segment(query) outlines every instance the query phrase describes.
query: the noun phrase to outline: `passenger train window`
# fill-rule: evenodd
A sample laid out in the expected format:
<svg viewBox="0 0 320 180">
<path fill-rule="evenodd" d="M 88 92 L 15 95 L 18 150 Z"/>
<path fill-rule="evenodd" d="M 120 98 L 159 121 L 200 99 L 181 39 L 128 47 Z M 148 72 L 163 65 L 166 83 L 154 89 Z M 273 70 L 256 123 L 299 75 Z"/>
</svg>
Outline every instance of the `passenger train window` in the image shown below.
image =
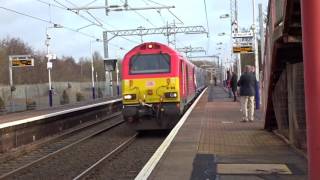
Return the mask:
<svg viewBox="0 0 320 180">
<path fill-rule="evenodd" d="M 186 69 L 185 73 L 186 72 L 185 74 L 186 76 L 185 80 L 186 78 L 186 92 L 188 95 L 189 91 L 189 72 L 187 64 L 185 67 Z"/>
<path fill-rule="evenodd" d="M 164 73 L 170 73 L 170 56 L 167 54 L 140 54 L 133 56 L 130 60 L 130 64 L 129 66 L 130 70 L 130 74 L 145 74 Z"/>
<path fill-rule="evenodd" d="M 182 93 L 184 96 L 185 92 L 185 82 L 184 74 L 184 70 L 183 66 L 184 68 L 183 60 L 180 59 L 180 73 L 181 81 Z"/>
</svg>

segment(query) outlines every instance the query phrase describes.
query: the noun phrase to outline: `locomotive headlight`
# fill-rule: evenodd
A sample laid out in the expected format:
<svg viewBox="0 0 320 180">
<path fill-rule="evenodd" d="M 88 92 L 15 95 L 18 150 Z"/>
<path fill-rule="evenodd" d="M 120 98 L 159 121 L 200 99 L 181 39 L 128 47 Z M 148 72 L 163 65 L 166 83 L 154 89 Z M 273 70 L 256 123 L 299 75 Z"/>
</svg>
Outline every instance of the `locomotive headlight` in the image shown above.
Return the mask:
<svg viewBox="0 0 320 180">
<path fill-rule="evenodd" d="M 131 100 L 136 99 L 136 95 L 134 94 L 128 94 L 123 96 L 124 100 Z"/>
<path fill-rule="evenodd" d="M 167 92 L 164 94 L 165 98 L 177 98 L 178 95 L 177 92 Z"/>
</svg>

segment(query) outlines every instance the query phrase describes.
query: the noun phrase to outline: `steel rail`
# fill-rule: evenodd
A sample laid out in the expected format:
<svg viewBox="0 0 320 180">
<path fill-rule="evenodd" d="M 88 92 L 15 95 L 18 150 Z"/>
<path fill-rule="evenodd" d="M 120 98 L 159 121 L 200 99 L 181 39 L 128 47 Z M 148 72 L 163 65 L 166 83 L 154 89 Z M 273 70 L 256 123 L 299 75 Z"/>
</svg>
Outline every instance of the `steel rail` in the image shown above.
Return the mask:
<svg viewBox="0 0 320 180">
<path fill-rule="evenodd" d="M 110 152 L 95 163 L 84 171 L 74 178 L 73 179 L 73 180 L 77 180 L 82 178 L 84 177 L 91 172 L 96 168 L 103 162 L 107 159 L 111 157 L 119 152 L 129 145 L 137 136 L 139 134 L 137 133 L 125 141 L 115 149 L 114 150 Z"/>
<path fill-rule="evenodd" d="M 88 139 L 101 133 L 112 129 L 115 127 L 116 127 L 125 122 L 126 121 L 122 120 L 120 121 L 115 123 L 109 126 L 91 134 L 83 138 L 79 139 L 79 140 L 61 148 L 60 149 L 50 153 L 38 159 L 20 167 L 14 170 L 4 174 L 0 176 L 0 179 L 8 178 L 8 177 L 13 175 L 33 165 L 51 157 L 74 146 Z M 100 121 L 96 122 L 98 123 L 93 124 L 89 124 L 89 125 L 79 129 L 79 128 L 67 134 L 71 134 L 75 132 L 76 131 L 82 130 L 97 124 L 99 124 L 102 122 Z M 118 115 L 110 117 L 111 118 L 115 118 L 119 116 L 119 113 Z"/>
</svg>

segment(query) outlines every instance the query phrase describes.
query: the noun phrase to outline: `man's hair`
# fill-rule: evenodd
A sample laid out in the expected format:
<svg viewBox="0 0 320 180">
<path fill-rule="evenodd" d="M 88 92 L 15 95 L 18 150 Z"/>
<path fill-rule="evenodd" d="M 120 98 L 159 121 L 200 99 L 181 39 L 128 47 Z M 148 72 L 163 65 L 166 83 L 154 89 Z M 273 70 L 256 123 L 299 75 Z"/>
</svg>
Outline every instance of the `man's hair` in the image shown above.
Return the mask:
<svg viewBox="0 0 320 180">
<path fill-rule="evenodd" d="M 251 66 L 250 65 L 246 65 L 245 67 L 245 71 L 248 72 L 252 71 L 251 70 Z"/>
</svg>

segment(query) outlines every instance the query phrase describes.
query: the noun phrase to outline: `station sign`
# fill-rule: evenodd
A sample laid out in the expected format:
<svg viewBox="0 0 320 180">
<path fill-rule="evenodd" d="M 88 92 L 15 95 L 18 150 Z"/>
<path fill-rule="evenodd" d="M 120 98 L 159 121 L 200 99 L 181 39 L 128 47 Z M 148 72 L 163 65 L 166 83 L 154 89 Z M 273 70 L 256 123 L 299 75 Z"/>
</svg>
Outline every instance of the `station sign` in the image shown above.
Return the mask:
<svg viewBox="0 0 320 180">
<path fill-rule="evenodd" d="M 253 33 L 251 32 L 239 32 L 237 33 L 232 33 L 232 37 L 235 38 L 253 38 Z"/>
<path fill-rule="evenodd" d="M 34 58 L 30 55 L 13 55 L 9 56 L 9 59 L 11 67 L 27 67 L 34 66 Z"/>
<path fill-rule="evenodd" d="M 104 61 L 104 65 L 105 71 L 115 71 L 116 67 L 117 59 L 105 59 Z"/>
<path fill-rule="evenodd" d="M 233 53 L 238 53 L 242 54 L 249 53 L 253 53 L 254 51 L 253 45 L 254 39 L 253 33 L 249 31 L 248 32 L 244 32 L 234 33 L 232 34 L 233 42 Z"/>
<path fill-rule="evenodd" d="M 254 51 L 252 46 L 241 46 L 243 47 L 239 46 L 241 47 L 237 46 L 239 47 L 233 47 L 233 53 L 242 53 L 240 54 L 245 53 L 253 53 L 253 51 Z"/>
</svg>

